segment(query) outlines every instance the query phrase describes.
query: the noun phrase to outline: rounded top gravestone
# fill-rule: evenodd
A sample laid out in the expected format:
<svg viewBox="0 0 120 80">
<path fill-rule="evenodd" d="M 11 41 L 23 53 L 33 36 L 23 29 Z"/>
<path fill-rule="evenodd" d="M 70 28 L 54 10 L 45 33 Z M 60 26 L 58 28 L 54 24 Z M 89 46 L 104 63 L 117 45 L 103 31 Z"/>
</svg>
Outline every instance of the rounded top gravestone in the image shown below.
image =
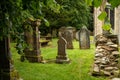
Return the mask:
<svg viewBox="0 0 120 80">
<path fill-rule="evenodd" d="M 79 45 L 80 49 L 89 49 L 90 47 L 90 39 L 89 32 L 86 26 L 84 26 L 80 29 L 79 34 Z"/>
</svg>

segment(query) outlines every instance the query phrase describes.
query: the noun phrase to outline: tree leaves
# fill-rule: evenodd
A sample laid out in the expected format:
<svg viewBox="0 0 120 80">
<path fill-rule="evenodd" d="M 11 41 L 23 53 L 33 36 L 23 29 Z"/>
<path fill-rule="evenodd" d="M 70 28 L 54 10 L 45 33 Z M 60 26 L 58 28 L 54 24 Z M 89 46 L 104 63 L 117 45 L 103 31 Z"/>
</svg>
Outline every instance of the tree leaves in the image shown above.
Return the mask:
<svg viewBox="0 0 120 80">
<path fill-rule="evenodd" d="M 93 0 L 93 4 L 95 7 L 99 7 L 102 3 L 103 0 Z"/>
<path fill-rule="evenodd" d="M 120 5 L 120 1 L 118 0 L 108 0 L 108 1 L 114 9 L 114 7 L 118 7 Z"/>
<path fill-rule="evenodd" d="M 109 22 L 105 22 L 105 23 L 102 28 L 105 30 L 110 30 L 111 28 L 111 24 Z"/>
<path fill-rule="evenodd" d="M 92 1 L 94 0 L 85 0 L 85 1 L 87 5 L 92 6 Z"/>
<path fill-rule="evenodd" d="M 98 19 L 102 21 L 107 17 L 107 13 L 105 11 L 101 13 L 98 17 Z"/>
<path fill-rule="evenodd" d="M 44 20 L 46 26 L 49 27 L 50 25 L 49 21 L 48 20 L 44 18 L 43 20 Z"/>
<path fill-rule="evenodd" d="M 47 6 L 51 8 L 51 10 L 52 10 L 57 13 L 59 13 L 60 8 L 61 8 L 59 4 L 56 4 L 58 3 L 54 0 L 47 0 Z"/>
</svg>

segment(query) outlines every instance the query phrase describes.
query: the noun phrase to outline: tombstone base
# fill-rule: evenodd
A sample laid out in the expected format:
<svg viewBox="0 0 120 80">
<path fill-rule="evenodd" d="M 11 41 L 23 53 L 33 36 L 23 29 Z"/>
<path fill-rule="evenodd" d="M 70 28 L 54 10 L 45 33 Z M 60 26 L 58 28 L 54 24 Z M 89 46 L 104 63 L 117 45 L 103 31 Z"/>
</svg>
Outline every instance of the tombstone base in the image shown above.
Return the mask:
<svg viewBox="0 0 120 80">
<path fill-rule="evenodd" d="M 56 63 L 69 63 L 70 61 L 70 59 L 66 57 L 57 56 L 56 59 Z"/>
<path fill-rule="evenodd" d="M 72 47 L 67 47 L 67 49 L 75 49 Z"/>
<path fill-rule="evenodd" d="M 43 60 L 43 58 L 40 54 L 38 50 L 31 51 L 27 49 L 25 51 L 24 49 L 25 56 L 24 57 L 30 62 L 42 62 Z M 22 55 L 21 57 L 23 57 Z"/>
<path fill-rule="evenodd" d="M 25 56 L 29 62 L 42 62 L 43 61 L 43 57 L 41 56 L 27 56 L 29 55 Z"/>
</svg>

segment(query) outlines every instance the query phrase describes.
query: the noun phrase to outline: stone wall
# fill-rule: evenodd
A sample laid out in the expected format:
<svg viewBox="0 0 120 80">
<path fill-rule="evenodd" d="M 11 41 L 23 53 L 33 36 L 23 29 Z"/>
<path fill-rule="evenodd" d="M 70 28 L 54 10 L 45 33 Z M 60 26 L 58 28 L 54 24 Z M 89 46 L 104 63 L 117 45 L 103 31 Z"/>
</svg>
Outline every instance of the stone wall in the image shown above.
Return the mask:
<svg viewBox="0 0 120 80">
<path fill-rule="evenodd" d="M 103 76 L 116 77 L 120 76 L 120 66 L 119 68 L 120 55 L 118 49 L 118 40 L 117 35 L 101 35 L 103 34 L 96 36 L 96 48 L 94 62 L 93 70 L 92 75 L 97 76 Z"/>
</svg>

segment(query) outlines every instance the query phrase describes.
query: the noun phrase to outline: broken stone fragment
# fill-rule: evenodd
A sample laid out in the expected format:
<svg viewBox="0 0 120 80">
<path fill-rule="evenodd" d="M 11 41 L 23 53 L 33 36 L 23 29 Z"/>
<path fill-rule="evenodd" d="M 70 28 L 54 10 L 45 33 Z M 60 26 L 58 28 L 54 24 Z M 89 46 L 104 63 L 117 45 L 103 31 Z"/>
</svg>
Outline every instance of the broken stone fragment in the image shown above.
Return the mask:
<svg viewBox="0 0 120 80">
<path fill-rule="evenodd" d="M 106 66 L 107 65 L 100 65 L 100 69 L 104 69 Z"/>
<path fill-rule="evenodd" d="M 96 64 L 102 63 L 101 62 L 100 60 L 96 60 L 95 63 Z"/>
<path fill-rule="evenodd" d="M 106 67 L 105 69 L 106 71 L 110 71 L 114 69 L 114 67 Z"/>
<path fill-rule="evenodd" d="M 98 65 L 95 64 L 94 67 L 93 72 L 97 74 L 97 72 L 98 74 L 100 70 L 99 69 Z"/>
<path fill-rule="evenodd" d="M 110 41 L 109 41 L 105 44 L 109 45 L 113 45 L 114 43 Z"/>
<path fill-rule="evenodd" d="M 112 74 L 116 77 L 118 77 L 120 73 L 120 71 L 119 70 L 116 70 L 112 71 Z"/>
<path fill-rule="evenodd" d="M 105 50 L 101 48 L 102 49 L 98 49 L 95 51 L 99 52 L 103 52 Z"/>
<path fill-rule="evenodd" d="M 110 76 L 111 74 L 111 73 L 107 71 L 103 71 L 104 75 L 106 76 Z"/>
<path fill-rule="evenodd" d="M 95 57 L 101 57 L 105 56 L 101 53 L 97 53 L 96 55 L 95 53 Z"/>
<path fill-rule="evenodd" d="M 104 64 L 108 64 L 110 62 L 108 58 L 107 57 L 103 57 L 101 60 L 101 63 Z"/>
<path fill-rule="evenodd" d="M 116 44 L 112 44 L 114 45 L 108 45 L 111 47 L 118 48 L 118 45 Z"/>
<path fill-rule="evenodd" d="M 119 57 L 120 55 L 120 53 L 117 51 L 113 51 L 112 54 L 114 56 Z"/>
</svg>

